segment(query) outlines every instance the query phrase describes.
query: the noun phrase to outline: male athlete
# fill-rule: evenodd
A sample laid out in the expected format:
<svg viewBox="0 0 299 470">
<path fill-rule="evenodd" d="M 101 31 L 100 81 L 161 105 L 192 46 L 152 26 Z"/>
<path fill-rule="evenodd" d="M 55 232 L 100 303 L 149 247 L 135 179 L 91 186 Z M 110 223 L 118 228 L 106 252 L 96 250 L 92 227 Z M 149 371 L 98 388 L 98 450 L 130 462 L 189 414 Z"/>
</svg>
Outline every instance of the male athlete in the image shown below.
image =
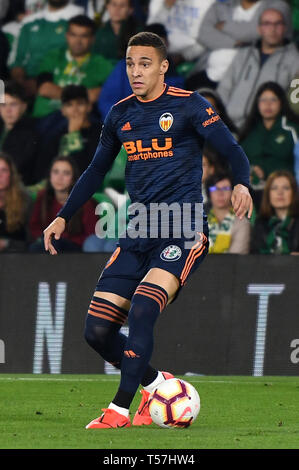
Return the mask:
<svg viewBox="0 0 299 470">
<path fill-rule="evenodd" d="M 191 223 L 195 224 L 195 205 L 202 202 L 201 189 L 202 164 L 201 159 L 202 148 L 205 140 L 211 142 L 230 162 L 234 178 L 232 204 L 237 217 L 251 216 L 253 206 L 249 190 L 249 164 L 246 156 L 210 104 L 197 93 L 167 86 L 163 82 L 168 66 L 165 46 L 159 36 L 144 31 L 132 37 L 128 44 L 126 56 L 128 76 L 133 94 L 113 106 L 105 119 L 98 147 L 92 162 L 76 184 L 68 200 L 55 219 L 44 232 L 45 249 L 52 254 L 57 254 L 54 241 L 60 238 L 69 219 L 96 191 L 123 144 L 127 152 L 126 185 L 132 203 L 141 203 L 150 211 L 150 203 L 178 203 L 182 209 L 184 204 L 189 203 L 191 208 Z M 121 378 L 117 393 L 102 415 L 89 423 L 86 428 L 114 428 L 130 426 L 129 408 L 139 386 L 143 385 L 141 402 L 133 420 L 133 426 L 152 423 L 148 408 L 149 393 L 162 381 L 172 377 L 169 373 L 158 371 L 149 364 L 153 349 L 153 333 L 156 320 L 167 304 L 174 300 L 190 275 L 200 264 L 208 252 L 208 225 L 203 215 L 202 229 L 195 238 L 192 246 L 187 247 L 185 232 L 178 239 L 170 229 L 167 239 L 160 235 L 166 220 L 159 220 L 159 237 L 148 238 L 150 226 L 140 238 L 130 238 L 130 221 L 127 230 L 127 236 L 119 239 L 119 245 L 107 263 L 97 283 L 86 320 L 85 337 L 88 343 L 107 361 L 113 364 L 121 370 Z M 128 337 L 118 332 L 127 318 L 129 327 Z M 175 214 L 171 219 L 174 224 L 181 224 L 181 218 Z"/>
</svg>

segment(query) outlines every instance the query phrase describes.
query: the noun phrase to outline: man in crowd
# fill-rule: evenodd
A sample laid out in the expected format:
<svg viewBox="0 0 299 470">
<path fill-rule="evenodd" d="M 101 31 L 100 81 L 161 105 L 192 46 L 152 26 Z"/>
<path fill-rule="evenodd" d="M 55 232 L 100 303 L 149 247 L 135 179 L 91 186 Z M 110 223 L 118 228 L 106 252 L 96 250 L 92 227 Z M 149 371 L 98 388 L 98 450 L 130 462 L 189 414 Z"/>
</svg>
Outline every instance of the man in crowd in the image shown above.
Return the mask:
<svg viewBox="0 0 299 470">
<path fill-rule="evenodd" d="M 260 38 L 256 44 L 246 47 L 240 49 L 229 68 L 220 82 L 217 89 L 227 109 L 228 114 L 234 122 L 239 128 L 243 125 L 250 110 L 255 96 L 256 91 L 262 83 L 272 80 L 278 82 L 286 91 L 299 68 L 299 54 L 295 44 L 289 41 L 286 37 L 286 22 L 284 16 L 280 11 L 271 8 L 264 11 L 261 15 L 259 21 L 258 30 Z"/>
<path fill-rule="evenodd" d="M 23 83 L 26 87 L 29 94 L 35 94 L 35 82 L 34 77 L 36 77 L 41 62 L 44 56 L 48 51 L 61 46 L 65 44 L 65 32 L 67 28 L 67 22 L 70 18 L 83 12 L 83 8 L 77 6 L 70 3 L 69 0 L 48 0 L 46 7 L 34 14 L 30 15 L 25 19 L 19 35 L 15 61 L 11 69 L 11 77 L 15 80 Z"/>
<path fill-rule="evenodd" d="M 38 118 L 46 116 L 60 108 L 60 100 L 63 87 L 70 84 L 83 85 L 88 89 L 88 94 L 89 100 L 92 104 L 97 101 L 100 93 L 101 87 L 112 70 L 113 67 L 111 63 L 103 57 L 92 52 L 96 29 L 94 21 L 83 15 L 79 15 L 69 20 L 68 27 L 66 34 L 67 43 L 67 47 L 51 50 L 45 57 L 39 68 L 38 83 L 38 95 L 34 105 L 33 115 Z"/>
</svg>

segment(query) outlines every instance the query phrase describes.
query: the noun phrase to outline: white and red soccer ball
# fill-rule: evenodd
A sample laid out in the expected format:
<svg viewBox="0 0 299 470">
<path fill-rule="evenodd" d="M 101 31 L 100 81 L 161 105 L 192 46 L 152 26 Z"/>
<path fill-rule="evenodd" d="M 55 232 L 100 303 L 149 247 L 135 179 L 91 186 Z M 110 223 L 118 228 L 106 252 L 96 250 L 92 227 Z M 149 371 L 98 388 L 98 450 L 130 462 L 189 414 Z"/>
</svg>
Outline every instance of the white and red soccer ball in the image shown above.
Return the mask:
<svg viewBox="0 0 299 470">
<path fill-rule="evenodd" d="M 163 428 L 171 428 L 175 427 L 184 428 L 189 427 L 195 420 L 200 410 L 200 398 L 196 389 L 189 383 L 183 380 L 177 378 L 173 378 L 165 381 L 160 384 L 149 397 L 149 412 L 154 423 Z"/>
</svg>

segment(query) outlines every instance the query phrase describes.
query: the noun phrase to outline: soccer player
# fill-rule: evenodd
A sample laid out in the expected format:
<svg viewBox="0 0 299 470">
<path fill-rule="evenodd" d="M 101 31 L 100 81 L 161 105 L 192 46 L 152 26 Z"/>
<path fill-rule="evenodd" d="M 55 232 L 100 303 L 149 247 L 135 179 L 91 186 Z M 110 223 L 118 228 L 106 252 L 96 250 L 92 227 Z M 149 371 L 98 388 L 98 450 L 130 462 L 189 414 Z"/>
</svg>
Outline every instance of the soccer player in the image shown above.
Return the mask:
<svg viewBox="0 0 299 470">
<path fill-rule="evenodd" d="M 164 76 L 168 67 L 164 42 L 157 35 L 144 31 L 132 37 L 128 44 L 126 56 L 128 75 L 133 94 L 113 106 L 105 119 L 98 147 L 91 163 L 79 180 L 57 217 L 44 232 L 45 249 L 53 255 L 57 254 L 55 240 L 59 239 L 65 228 L 66 223 L 84 202 L 89 199 L 99 186 L 123 144 L 127 152 L 126 185 L 132 203 L 140 203 L 146 208 L 145 219 L 149 214 L 153 203 L 178 204 L 182 209 L 189 203 L 192 227 L 197 227 L 196 204 L 201 203 L 202 147 L 206 140 L 212 143 L 215 148 L 229 160 L 234 177 L 234 188 L 232 194 L 232 204 L 237 217 L 242 218 L 252 213 L 252 201 L 249 191 L 249 164 L 246 156 L 210 104 L 197 93 L 164 85 Z M 133 425 L 150 424 L 151 420 L 148 408 L 149 393 L 162 381 L 170 378 L 171 374 L 158 371 L 149 364 L 153 349 L 153 334 L 155 322 L 166 306 L 174 300 L 190 275 L 202 262 L 208 251 L 208 229 L 206 215 L 202 217 L 202 228 L 195 238 L 191 248 L 186 242 L 193 237 L 184 233 L 179 237 L 174 235 L 183 218 L 174 211 L 168 221 L 163 216 L 156 227 L 149 225 L 134 238 L 134 214 L 131 214 L 125 237 L 119 238 L 119 245 L 107 263 L 96 286 L 86 320 L 85 337 L 88 343 L 105 359 L 121 370 L 120 383 L 116 395 L 100 417 L 88 423 L 87 428 L 113 428 L 130 426 L 129 409 L 139 385 L 143 385 L 141 402 L 133 420 Z M 118 331 L 127 318 L 129 327 L 128 338 Z M 173 224 L 168 237 L 162 236 L 166 223 L 168 227 Z M 159 229 L 158 237 L 149 237 L 153 228 Z"/>
</svg>

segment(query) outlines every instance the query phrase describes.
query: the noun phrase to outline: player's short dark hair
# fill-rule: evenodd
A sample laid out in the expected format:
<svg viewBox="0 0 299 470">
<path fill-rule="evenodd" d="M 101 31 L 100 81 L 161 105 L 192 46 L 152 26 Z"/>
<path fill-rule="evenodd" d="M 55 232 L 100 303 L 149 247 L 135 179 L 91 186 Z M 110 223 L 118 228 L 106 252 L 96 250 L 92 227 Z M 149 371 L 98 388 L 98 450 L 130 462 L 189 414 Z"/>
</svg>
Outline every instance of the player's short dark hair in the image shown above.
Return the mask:
<svg viewBox="0 0 299 470">
<path fill-rule="evenodd" d="M 23 102 L 27 102 L 26 93 L 24 87 L 20 84 L 12 80 L 9 80 L 4 83 L 4 93 L 10 96 L 17 98 Z"/>
<path fill-rule="evenodd" d="M 61 100 L 62 104 L 65 104 L 72 100 L 80 99 L 89 102 L 88 93 L 86 87 L 82 85 L 74 85 L 70 84 L 72 85 L 68 85 L 63 88 L 61 96 Z"/>
<path fill-rule="evenodd" d="M 68 21 L 68 30 L 72 24 L 73 25 L 74 25 L 87 28 L 90 29 L 92 35 L 96 35 L 95 34 L 97 30 L 97 26 L 96 23 L 92 19 L 85 15 L 77 15 L 73 17 Z"/>
<path fill-rule="evenodd" d="M 141 32 L 140 32 L 135 35 L 131 37 L 128 43 L 128 47 L 133 46 L 139 46 L 152 47 L 156 49 L 159 53 L 162 59 L 163 60 L 167 58 L 167 52 L 166 47 L 164 42 L 159 35 L 156 34 L 151 32 L 145 31 Z"/>
</svg>

